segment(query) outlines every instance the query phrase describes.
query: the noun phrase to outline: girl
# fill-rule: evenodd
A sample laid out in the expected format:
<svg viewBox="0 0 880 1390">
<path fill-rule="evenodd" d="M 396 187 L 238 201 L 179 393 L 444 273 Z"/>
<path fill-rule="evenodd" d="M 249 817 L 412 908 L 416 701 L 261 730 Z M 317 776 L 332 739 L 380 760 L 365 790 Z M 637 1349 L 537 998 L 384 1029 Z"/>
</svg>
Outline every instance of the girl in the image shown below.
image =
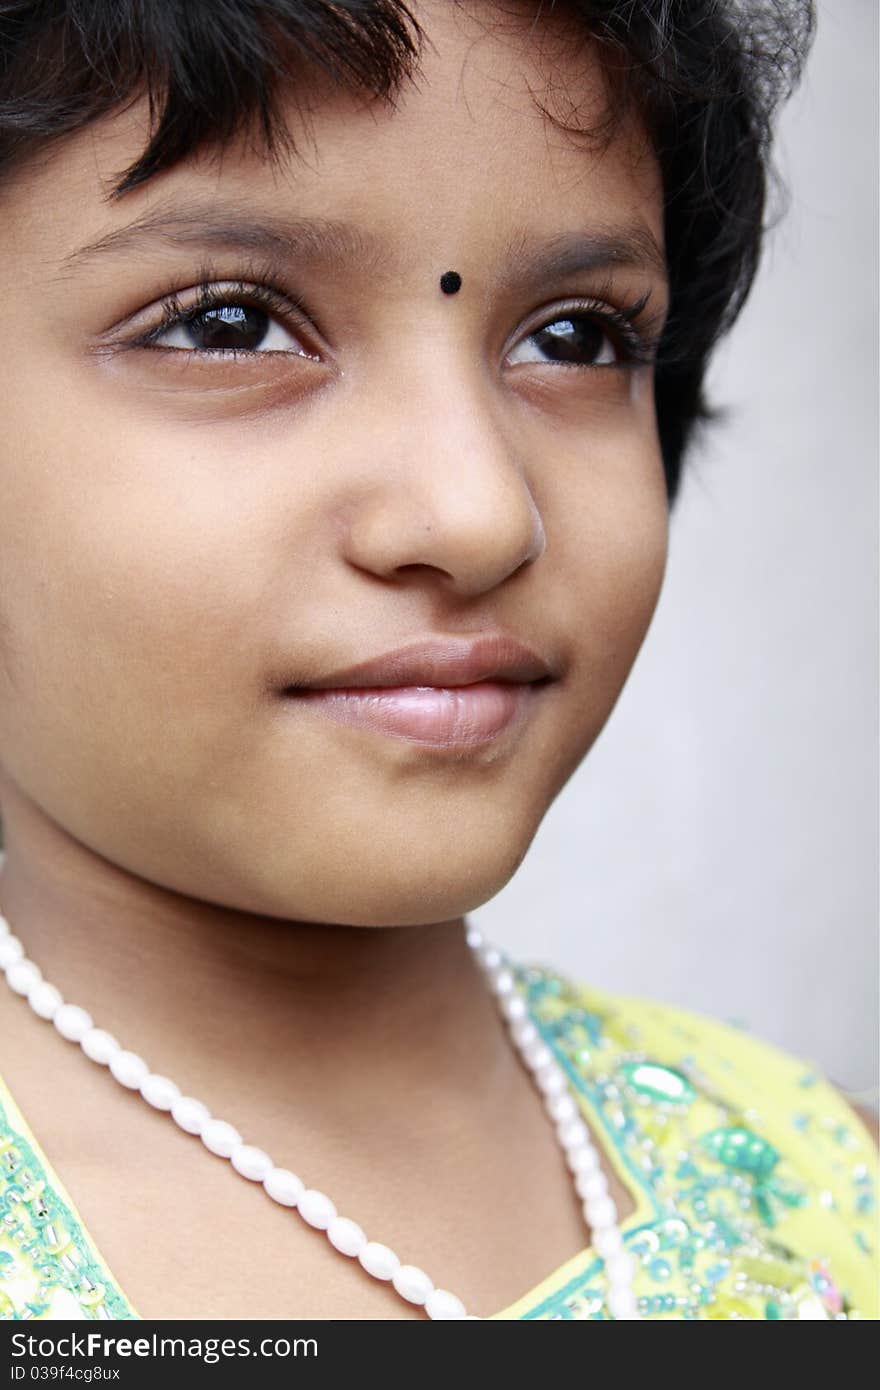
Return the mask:
<svg viewBox="0 0 880 1390">
<path fill-rule="evenodd" d="M 846 1318 L 871 1315 L 873 1261 L 864 1195 L 877 1171 L 868 1131 L 829 1084 L 788 1054 L 693 1013 L 605 993 L 544 967 L 508 959 L 466 921 L 512 877 L 546 812 L 608 720 L 645 636 L 663 584 L 670 508 L 695 426 L 713 416 L 701 383 L 713 346 L 744 303 L 758 263 L 773 111 L 799 74 L 813 26 L 808 4 L 629 3 L 354 3 L 14 0 L 0 14 L 0 245 L 6 319 L 17 331 L 3 383 L 0 724 L 2 1047 L 0 1299 L 7 1318 Z"/>
</svg>

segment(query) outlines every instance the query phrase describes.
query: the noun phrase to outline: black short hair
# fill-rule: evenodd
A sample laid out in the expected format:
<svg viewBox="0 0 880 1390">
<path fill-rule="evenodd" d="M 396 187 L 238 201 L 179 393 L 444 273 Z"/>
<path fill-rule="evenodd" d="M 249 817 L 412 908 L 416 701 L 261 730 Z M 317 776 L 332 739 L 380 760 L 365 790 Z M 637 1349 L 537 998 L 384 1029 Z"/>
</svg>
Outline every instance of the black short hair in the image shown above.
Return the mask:
<svg viewBox="0 0 880 1390">
<path fill-rule="evenodd" d="M 598 49 L 610 99 L 601 137 L 611 139 L 619 121 L 635 108 L 649 132 L 662 171 L 671 301 L 655 369 L 657 423 L 670 504 L 677 494 L 684 455 L 698 428 L 726 413 L 706 400 L 704 378 L 712 348 L 737 318 L 755 278 L 765 232 L 769 183 L 786 195 L 770 156 L 775 112 L 798 83 L 815 32 L 814 0 L 564 0 L 548 8 L 541 0 L 507 0 L 509 14 L 569 18 Z M 112 190 L 118 198 L 206 144 L 222 145 L 244 129 L 256 129 L 270 158 L 296 147 L 281 117 L 279 96 L 314 64 L 338 83 L 392 103 L 403 81 L 414 74 L 425 33 L 402 0 L 0 0 L 0 191 L 15 170 L 52 144 L 142 95 L 148 95 L 152 131 L 147 147 Z"/>
</svg>

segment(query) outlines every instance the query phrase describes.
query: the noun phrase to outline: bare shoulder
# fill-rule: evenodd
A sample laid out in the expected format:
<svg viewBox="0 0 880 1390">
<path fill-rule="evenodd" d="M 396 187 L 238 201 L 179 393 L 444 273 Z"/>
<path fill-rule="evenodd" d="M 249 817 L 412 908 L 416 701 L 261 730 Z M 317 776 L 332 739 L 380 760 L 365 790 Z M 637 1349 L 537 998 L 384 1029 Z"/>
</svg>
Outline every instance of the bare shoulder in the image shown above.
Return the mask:
<svg viewBox="0 0 880 1390">
<path fill-rule="evenodd" d="M 872 1136 L 875 1145 L 880 1150 L 880 1142 L 878 1138 L 878 1117 L 872 1110 L 867 1107 L 853 1103 L 842 1091 L 841 1096 L 852 1111 L 856 1114 Z"/>
</svg>

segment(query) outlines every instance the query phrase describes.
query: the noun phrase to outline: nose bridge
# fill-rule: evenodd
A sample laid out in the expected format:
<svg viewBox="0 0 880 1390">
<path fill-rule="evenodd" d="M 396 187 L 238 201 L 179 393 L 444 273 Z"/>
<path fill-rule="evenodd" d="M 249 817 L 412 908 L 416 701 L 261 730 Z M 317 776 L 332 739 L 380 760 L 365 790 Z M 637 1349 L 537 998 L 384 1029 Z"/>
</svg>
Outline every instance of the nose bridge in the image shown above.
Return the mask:
<svg viewBox="0 0 880 1390">
<path fill-rule="evenodd" d="M 512 414 L 507 411 L 474 342 L 468 338 L 465 324 L 439 329 L 435 326 L 409 335 L 402 353 L 386 362 L 386 378 L 380 395 L 395 426 L 390 430 L 398 467 L 402 465 L 410 483 L 433 494 L 437 505 L 454 507 L 458 498 L 480 506 L 480 494 L 502 493 L 508 503 L 530 497 L 524 455 L 518 443 Z"/>
<path fill-rule="evenodd" d="M 502 400 L 473 344 L 462 343 L 463 332 L 423 332 L 406 335 L 404 353 L 385 363 L 376 386 L 384 423 L 379 431 L 381 457 L 374 460 L 393 486 L 383 494 L 397 528 L 397 565 L 432 564 L 474 587 L 489 587 L 541 553 L 545 545 L 543 526 L 531 489 L 513 418 L 505 419 Z"/>
<path fill-rule="evenodd" d="M 416 351 L 411 358 L 409 373 L 398 378 L 393 409 L 399 425 L 399 438 L 409 475 L 417 485 L 437 489 L 438 499 L 446 492 L 450 502 L 468 493 L 475 501 L 479 490 L 509 490 L 512 485 L 524 486 L 523 463 L 500 411 L 485 370 L 472 354 L 457 353 L 443 346 L 431 345 L 420 359 Z"/>
</svg>

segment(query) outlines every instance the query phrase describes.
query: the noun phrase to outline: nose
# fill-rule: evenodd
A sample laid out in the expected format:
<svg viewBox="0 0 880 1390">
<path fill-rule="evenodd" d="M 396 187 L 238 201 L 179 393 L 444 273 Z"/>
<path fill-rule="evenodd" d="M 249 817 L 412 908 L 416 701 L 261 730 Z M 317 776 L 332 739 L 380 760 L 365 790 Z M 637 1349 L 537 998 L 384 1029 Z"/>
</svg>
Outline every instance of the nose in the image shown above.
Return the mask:
<svg viewBox="0 0 880 1390">
<path fill-rule="evenodd" d="M 495 587 L 540 556 L 547 546 L 543 522 L 530 488 L 524 463 L 518 455 L 512 421 L 500 419 L 501 407 L 486 387 L 447 377 L 442 391 L 435 384 L 416 389 L 410 372 L 406 397 L 401 389 L 383 393 L 375 418 L 383 422 L 368 433 L 370 456 L 367 470 L 360 453 L 361 496 L 347 511 L 344 545 L 348 562 L 386 580 L 404 580 L 415 571 L 432 573 L 446 592 L 474 597 Z"/>
</svg>

